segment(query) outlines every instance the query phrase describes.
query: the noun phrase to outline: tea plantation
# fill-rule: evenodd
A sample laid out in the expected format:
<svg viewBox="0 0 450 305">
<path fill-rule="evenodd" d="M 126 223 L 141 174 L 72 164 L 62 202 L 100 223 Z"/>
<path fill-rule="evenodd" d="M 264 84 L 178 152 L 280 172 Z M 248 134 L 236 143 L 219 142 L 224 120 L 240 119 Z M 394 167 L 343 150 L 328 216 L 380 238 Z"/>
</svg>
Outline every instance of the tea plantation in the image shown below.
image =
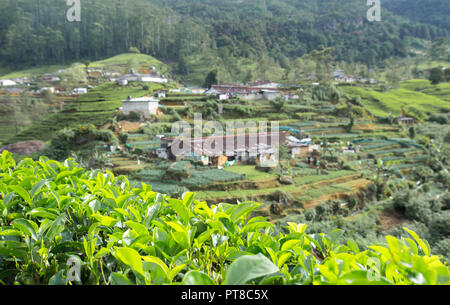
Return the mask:
<svg viewBox="0 0 450 305">
<path fill-rule="evenodd" d="M 262 217 L 249 217 L 261 204 L 254 202 L 244 202 L 237 205 L 221 204 L 209 206 L 204 202 L 195 200 L 194 193 L 185 193 L 180 200 L 151 191 L 151 186 L 144 184 L 139 188 L 133 187 L 125 176 L 116 177 L 111 172 L 89 171 L 82 168 L 69 159 L 61 163 L 43 158 L 38 161 L 26 159 L 16 164 L 10 153 L 3 151 L 0 160 L 0 284 L 91 284 L 95 285 L 158 284 L 286 284 L 450 284 L 449 269 L 438 256 L 432 254 L 428 243 L 411 230 L 406 229 L 410 237 L 400 238 L 387 235 L 384 243 L 361 247 L 352 239 L 343 239 L 343 230 L 333 230 L 326 234 L 309 234 L 306 225 L 289 221 L 285 227 L 278 228 Z M 76 262 L 81 272 L 70 272 L 67 262 Z"/>
</svg>

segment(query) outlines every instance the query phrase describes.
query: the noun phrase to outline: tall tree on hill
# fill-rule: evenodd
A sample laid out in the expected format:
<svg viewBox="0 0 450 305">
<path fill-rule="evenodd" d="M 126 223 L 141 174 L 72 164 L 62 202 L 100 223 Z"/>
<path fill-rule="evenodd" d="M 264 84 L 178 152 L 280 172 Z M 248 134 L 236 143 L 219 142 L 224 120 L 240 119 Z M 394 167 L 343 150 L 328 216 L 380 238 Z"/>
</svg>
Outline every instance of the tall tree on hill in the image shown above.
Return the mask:
<svg viewBox="0 0 450 305">
<path fill-rule="evenodd" d="M 206 75 L 205 81 L 203 86 L 206 88 L 210 88 L 213 84 L 214 85 L 218 83 L 218 77 L 217 79 L 218 74 L 218 70 L 217 69 L 213 69 L 215 70 L 210 71 L 207 76 Z"/>
<path fill-rule="evenodd" d="M 387 80 L 394 88 L 398 86 L 398 85 L 401 80 L 401 78 L 400 71 L 395 67 L 391 68 L 389 68 L 386 72 L 386 78 Z"/>
<path fill-rule="evenodd" d="M 440 38 L 433 40 L 429 49 L 429 55 L 431 59 L 432 60 L 441 60 L 442 58 L 446 59 L 447 57 L 447 39 L 445 38 Z"/>
<path fill-rule="evenodd" d="M 315 61 L 316 65 L 316 74 L 319 80 L 324 81 L 329 81 L 331 77 L 330 75 L 331 73 L 332 66 L 331 64 L 334 58 L 334 53 L 335 49 L 333 48 L 323 48 L 318 50 L 314 50 L 309 53 L 309 57 L 313 59 Z"/>
</svg>

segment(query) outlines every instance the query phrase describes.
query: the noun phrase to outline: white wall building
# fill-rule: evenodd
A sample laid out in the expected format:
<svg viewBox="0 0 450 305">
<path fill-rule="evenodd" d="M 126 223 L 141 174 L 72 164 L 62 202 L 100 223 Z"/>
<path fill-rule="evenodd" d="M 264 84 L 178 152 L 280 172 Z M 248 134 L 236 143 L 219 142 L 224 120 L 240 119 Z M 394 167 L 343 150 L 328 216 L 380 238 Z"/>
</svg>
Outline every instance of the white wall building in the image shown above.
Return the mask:
<svg viewBox="0 0 450 305">
<path fill-rule="evenodd" d="M 139 77 L 141 82 L 145 82 L 162 83 L 167 83 L 168 81 L 169 80 L 163 77 L 160 77 L 147 75 L 143 75 Z"/>
<path fill-rule="evenodd" d="M 151 115 L 155 115 L 157 114 L 157 110 L 159 106 L 159 100 L 155 99 L 151 97 L 140 97 L 142 98 L 137 98 L 133 99 L 131 98 L 122 101 L 123 107 L 123 114 L 128 115 L 132 112 L 137 112 L 141 113 L 147 118 L 151 116 Z"/>
<path fill-rule="evenodd" d="M 72 94 L 75 95 L 85 94 L 89 92 L 88 91 L 87 88 L 75 88 L 74 90 L 73 88 Z"/>
<path fill-rule="evenodd" d="M 0 86 L 14 86 L 18 84 L 14 81 L 10 80 L 0 80 Z"/>
</svg>

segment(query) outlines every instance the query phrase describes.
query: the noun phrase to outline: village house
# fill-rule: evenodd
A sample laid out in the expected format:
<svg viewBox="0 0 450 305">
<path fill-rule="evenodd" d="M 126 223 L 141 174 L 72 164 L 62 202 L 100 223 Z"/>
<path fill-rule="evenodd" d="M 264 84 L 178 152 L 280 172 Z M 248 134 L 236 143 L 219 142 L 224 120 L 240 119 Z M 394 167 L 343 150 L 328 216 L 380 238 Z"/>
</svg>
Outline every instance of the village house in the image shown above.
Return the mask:
<svg viewBox="0 0 450 305">
<path fill-rule="evenodd" d="M 144 82 L 163 83 L 167 83 L 168 79 L 163 76 L 160 75 L 156 72 L 152 72 L 149 74 L 141 74 L 137 73 L 132 69 L 130 72 L 130 74 L 126 74 L 117 78 L 116 82 L 120 85 L 126 85 L 131 82 Z"/>
<path fill-rule="evenodd" d="M 343 82 L 348 83 L 356 81 L 354 80 L 356 79 L 352 76 L 346 75 L 344 71 L 342 70 L 337 70 L 333 72 L 332 76 L 333 80 L 337 81 L 338 82 Z"/>
<path fill-rule="evenodd" d="M 50 74 L 44 74 L 41 78 L 42 81 L 51 82 L 59 82 L 61 80 L 59 76 Z"/>
<path fill-rule="evenodd" d="M 417 123 L 419 121 L 416 118 L 412 117 L 405 116 L 401 116 L 397 118 L 396 119 L 397 123 L 405 125 L 412 125 Z"/>
<path fill-rule="evenodd" d="M 336 79 L 334 80 L 342 78 L 346 76 L 345 72 L 342 70 L 335 70 L 332 75 L 333 79 Z"/>
<path fill-rule="evenodd" d="M 132 112 L 137 112 L 142 114 L 146 118 L 150 118 L 151 115 L 156 115 L 159 107 L 159 100 L 151 97 L 147 97 L 135 98 L 128 97 L 128 99 L 122 101 L 122 106 L 123 104 L 122 110 L 125 115 L 129 115 Z"/>
<path fill-rule="evenodd" d="M 216 95 L 218 98 L 223 100 L 232 97 L 237 97 L 247 101 L 252 100 L 273 100 L 277 98 L 282 96 L 278 89 L 270 89 L 245 86 L 241 84 L 236 85 L 234 84 L 223 84 L 221 85 L 213 85 L 210 89 L 205 92 L 205 94 L 212 95 Z"/>
<path fill-rule="evenodd" d="M 270 89 L 277 89 L 281 87 L 282 85 L 278 83 L 273 82 L 269 80 L 260 80 L 258 81 L 247 83 L 247 86 L 255 88 Z"/>
<path fill-rule="evenodd" d="M 84 94 L 88 93 L 88 92 L 87 88 L 75 88 L 74 90 L 73 88 L 72 95 L 77 95 Z"/>
<path fill-rule="evenodd" d="M 159 98 L 166 98 L 166 91 L 164 90 L 159 90 L 157 91 L 156 92 L 156 97 Z"/>
<path fill-rule="evenodd" d="M 46 91 L 48 91 L 53 94 L 56 93 L 58 93 L 58 90 L 56 88 L 52 87 L 42 87 L 44 88 L 40 88 L 38 91 L 39 94 L 43 94 Z"/>
<path fill-rule="evenodd" d="M 0 86 L 4 86 L 5 87 L 10 86 L 14 86 L 18 84 L 15 81 L 11 80 L 0 80 Z"/>
<path fill-rule="evenodd" d="M 316 144 L 313 143 L 311 138 L 305 138 L 300 140 L 295 138 L 295 137 L 290 136 L 289 138 L 288 136 L 288 142 L 287 144 L 293 160 L 297 157 L 305 157 L 309 155 L 314 151 L 320 149 L 320 145 Z"/>
<path fill-rule="evenodd" d="M 276 162 L 278 146 L 286 142 L 286 132 L 277 132 L 257 134 L 245 134 L 199 138 L 164 138 L 161 142 L 161 150 L 166 150 L 169 159 L 177 161 L 187 159 L 201 160 L 203 162 L 209 161 L 210 165 L 222 166 L 227 162 L 235 162 L 239 163 L 256 162 L 262 164 L 266 164 L 269 162 Z M 184 154 L 174 155 L 172 148 L 174 145 L 185 153 Z M 278 141 L 272 140 L 278 137 Z M 208 146 L 210 150 L 204 147 Z"/>
</svg>

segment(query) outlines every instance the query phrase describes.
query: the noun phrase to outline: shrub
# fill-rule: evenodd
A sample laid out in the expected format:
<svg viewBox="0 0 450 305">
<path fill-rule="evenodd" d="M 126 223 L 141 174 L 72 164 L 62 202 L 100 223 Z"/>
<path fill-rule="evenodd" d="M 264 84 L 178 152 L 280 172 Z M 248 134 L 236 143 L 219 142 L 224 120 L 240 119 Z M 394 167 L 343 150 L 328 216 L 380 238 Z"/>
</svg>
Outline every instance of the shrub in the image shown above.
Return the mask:
<svg viewBox="0 0 450 305">
<path fill-rule="evenodd" d="M 441 114 L 434 114 L 430 116 L 429 119 L 430 122 L 434 122 L 443 125 L 449 124 L 449 119 L 447 115 Z"/>
<path fill-rule="evenodd" d="M 142 117 L 141 113 L 133 111 L 131 111 L 127 117 L 126 115 L 126 119 L 129 121 L 133 122 L 137 122 L 141 121 Z"/>
<path fill-rule="evenodd" d="M 128 139 L 129 135 L 128 133 L 122 133 L 118 135 L 119 139 L 119 140 L 121 144 L 126 144 Z"/>
</svg>

